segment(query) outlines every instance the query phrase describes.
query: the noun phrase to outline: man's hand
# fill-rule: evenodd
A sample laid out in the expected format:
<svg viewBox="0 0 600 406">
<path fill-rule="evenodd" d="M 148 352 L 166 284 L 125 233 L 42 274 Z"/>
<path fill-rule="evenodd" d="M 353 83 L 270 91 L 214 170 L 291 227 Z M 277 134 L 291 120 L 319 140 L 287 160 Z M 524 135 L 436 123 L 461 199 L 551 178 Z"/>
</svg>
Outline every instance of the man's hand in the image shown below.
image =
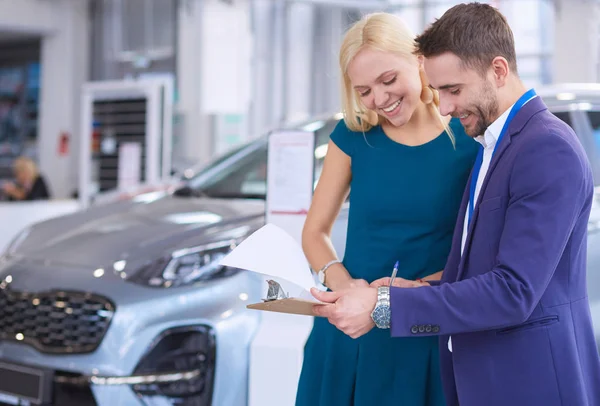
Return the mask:
<svg viewBox="0 0 600 406">
<path fill-rule="evenodd" d="M 343 283 L 337 290 L 336 288 L 337 291 L 349 289 L 359 287 L 369 287 L 369 283 L 366 280 L 362 279 L 348 279 L 348 281 Z"/>
<path fill-rule="evenodd" d="M 319 305 L 315 305 L 313 309 L 314 314 L 318 316 L 326 317 L 330 323 L 349 336 L 353 338 L 357 338 L 367 333 L 374 327 L 374 323 L 371 318 L 371 314 L 377 302 L 377 289 L 369 286 L 360 286 L 352 288 L 332 292 L 323 292 L 313 288 L 311 292 L 316 299 L 327 304 Z"/>
<path fill-rule="evenodd" d="M 397 276 L 394 280 L 393 286 L 403 288 L 411 288 L 425 286 L 430 286 L 426 281 L 414 281 L 408 280 L 398 277 Z M 369 286 L 377 288 L 383 286 L 389 286 L 391 278 L 389 277 L 386 277 L 375 280 Z"/>
</svg>

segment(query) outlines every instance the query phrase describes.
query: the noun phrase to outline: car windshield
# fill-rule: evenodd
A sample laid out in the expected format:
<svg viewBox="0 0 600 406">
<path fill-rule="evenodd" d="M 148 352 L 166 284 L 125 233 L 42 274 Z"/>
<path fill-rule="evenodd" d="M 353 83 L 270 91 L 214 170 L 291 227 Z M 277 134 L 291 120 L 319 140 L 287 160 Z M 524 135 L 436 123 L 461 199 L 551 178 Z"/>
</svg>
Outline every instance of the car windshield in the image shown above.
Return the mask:
<svg viewBox="0 0 600 406">
<path fill-rule="evenodd" d="M 236 148 L 221 156 L 195 175 L 187 182 L 187 186 L 176 192 L 177 196 L 201 196 L 217 198 L 243 198 L 266 199 L 267 157 L 267 138 L 263 137 L 247 144 Z M 556 116 L 571 126 L 577 133 L 585 149 L 593 169 L 595 185 L 600 185 L 600 111 L 570 110 L 552 110 Z M 315 185 L 320 175 L 330 135 L 338 122 L 337 118 L 323 121 L 314 121 L 296 128 L 315 131 L 316 135 L 315 152 Z"/>
<path fill-rule="evenodd" d="M 201 196 L 217 198 L 247 198 L 266 199 L 267 155 L 267 138 L 263 137 L 241 147 L 234 149 L 210 164 L 188 181 L 186 186 L 175 193 L 180 196 Z M 319 178 L 330 135 L 339 120 L 333 119 L 320 121 L 313 121 L 297 128 L 312 131 L 316 133 L 315 152 L 315 179 Z"/>
</svg>

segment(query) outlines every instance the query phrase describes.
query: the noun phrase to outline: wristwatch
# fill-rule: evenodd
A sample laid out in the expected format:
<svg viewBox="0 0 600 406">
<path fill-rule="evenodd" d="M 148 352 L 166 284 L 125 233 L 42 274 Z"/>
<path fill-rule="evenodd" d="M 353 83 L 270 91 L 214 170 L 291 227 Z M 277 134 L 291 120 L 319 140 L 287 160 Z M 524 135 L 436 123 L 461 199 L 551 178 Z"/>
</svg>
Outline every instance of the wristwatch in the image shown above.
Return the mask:
<svg viewBox="0 0 600 406">
<path fill-rule="evenodd" d="M 329 267 L 335 264 L 341 263 L 341 261 L 337 259 L 336 259 L 329 262 L 320 269 L 317 273 L 318 280 L 322 285 L 326 286 L 325 279 L 325 273 Z"/>
<path fill-rule="evenodd" d="M 378 287 L 378 296 L 376 305 L 374 309 L 371 314 L 371 318 L 372 318 L 376 326 L 381 329 L 386 329 L 390 328 L 391 313 L 390 304 L 390 288 L 387 286 Z"/>
</svg>

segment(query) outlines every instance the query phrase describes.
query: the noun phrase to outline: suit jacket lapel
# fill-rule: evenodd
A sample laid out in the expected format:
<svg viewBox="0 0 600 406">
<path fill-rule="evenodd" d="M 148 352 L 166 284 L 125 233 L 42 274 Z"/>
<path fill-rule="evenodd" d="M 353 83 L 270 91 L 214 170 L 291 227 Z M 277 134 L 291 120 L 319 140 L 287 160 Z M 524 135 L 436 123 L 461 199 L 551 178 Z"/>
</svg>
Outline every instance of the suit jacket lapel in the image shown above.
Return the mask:
<svg viewBox="0 0 600 406">
<path fill-rule="evenodd" d="M 484 194 L 489 182 L 489 180 L 506 150 L 509 148 L 512 141 L 512 137 L 518 134 L 535 114 L 547 108 L 539 96 L 536 96 L 522 107 L 520 111 L 515 115 L 512 121 L 507 128 L 507 132 L 502 139 L 495 152 L 490 163 L 489 168 L 482 184 L 468 229 L 465 245 L 458 270 L 457 280 L 460 280 L 464 271 L 465 258 L 468 256 L 472 239 L 472 232 L 477 222 L 480 204 L 483 198 Z"/>
<path fill-rule="evenodd" d="M 467 210 L 467 206 L 469 201 L 469 186 L 472 176 L 472 171 L 465 189 L 458 213 L 455 229 L 453 235 L 452 247 L 442 277 L 444 282 L 452 282 L 456 281 L 462 261 L 461 253 L 462 243 L 462 238 L 465 218 Z"/>
</svg>

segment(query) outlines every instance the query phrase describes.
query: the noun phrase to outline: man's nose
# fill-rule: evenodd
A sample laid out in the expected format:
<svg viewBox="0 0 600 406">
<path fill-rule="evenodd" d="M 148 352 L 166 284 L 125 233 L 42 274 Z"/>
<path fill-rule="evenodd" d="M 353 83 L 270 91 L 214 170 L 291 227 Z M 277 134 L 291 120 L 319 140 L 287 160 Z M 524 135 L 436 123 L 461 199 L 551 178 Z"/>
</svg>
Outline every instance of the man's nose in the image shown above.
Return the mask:
<svg viewBox="0 0 600 406">
<path fill-rule="evenodd" d="M 439 95 L 440 103 L 439 107 L 440 111 L 440 114 L 443 116 L 451 115 L 455 110 L 455 106 L 449 101 L 447 97 L 441 94 Z"/>
</svg>

